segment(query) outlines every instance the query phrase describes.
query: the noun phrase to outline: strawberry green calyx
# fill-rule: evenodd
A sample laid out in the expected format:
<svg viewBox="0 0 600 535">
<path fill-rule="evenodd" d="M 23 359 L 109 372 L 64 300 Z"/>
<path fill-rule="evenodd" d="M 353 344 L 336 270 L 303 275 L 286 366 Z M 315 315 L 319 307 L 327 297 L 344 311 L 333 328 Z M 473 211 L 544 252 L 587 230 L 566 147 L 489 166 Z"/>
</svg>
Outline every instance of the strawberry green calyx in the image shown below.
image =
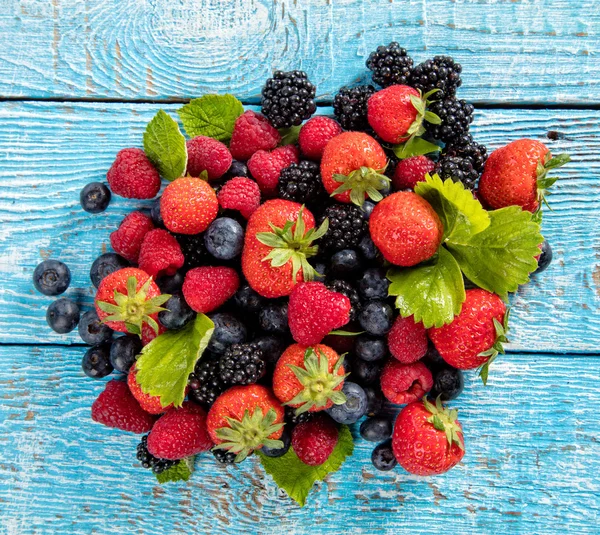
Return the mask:
<svg viewBox="0 0 600 535">
<path fill-rule="evenodd" d="M 458 445 L 460 449 L 464 451 L 464 446 L 461 427 L 457 424 L 458 411 L 455 409 L 445 409 L 442 403 L 440 394 L 437 398 L 434 405 L 425 397 L 423 401 L 425 407 L 432 415 L 426 420 L 433 425 L 435 429 L 439 430 L 444 432 L 450 447 L 454 444 Z"/>
<path fill-rule="evenodd" d="M 316 275 L 314 268 L 308 263 L 307 259 L 316 255 L 319 248 L 311 243 L 323 236 L 329 228 L 329 220 L 325 219 L 318 229 L 313 228 L 305 232 L 305 225 L 302 217 L 304 206 L 301 207 L 296 222 L 288 221 L 282 229 L 270 224 L 273 232 L 260 232 L 256 234 L 257 240 L 263 244 L 272 247 L 272 251 L 261 260 L 271 262 L 271 267 L 281 267 L 291 260 L 293 269 L 292 278 L 296 282 L 298 273 L 302 267 L 304 281 L 313 281 Z"/>
<path fill-rule="evenodd" d="M 538 200 L 545 203 L 549 207 L 546 198 L 549 193 L 547 190 L 559 179 L 556 176 L 552 177 L 547 176 L 550 170 L 561 167 L 572 160 L 569 155 L 565 153 L 552 157 L 547 153 L 543 160 L 538 161 L 536 172 L 537 179 Z"/>
<path fill-rule="evenodd" d="M 507 334 L 509 330 L 508 323 L 510 311 L 508 309 L 501 324 L 495 317 L 493 320 L 496 333 L 496 338 L 493 345 L 487 350 L 478 354 L 478 356 L 489 357 L 489 358 L 479 369 L 479 374 L 484 385 L 486 386 L 489 372 L 489 367 L 499 354 L 505 354 L 503 343 L 508 343 Z"/>
<path fill-rule="evenodd" d="M 373 202 L 378 202 L 384 198 L 380 191 L 388 188 L 391 182 L 389 178 L 382 173 L 386 170 L 384 169 L 377 170 L 364 166 L 352 171 L 349 175 L 333 174 L 333 179 L 342 184 L 331 193 L 331 197 L 349 191 L 351 202 L 360 207 L 364 204 L 366 194 Z"/>
<path fill-rule="evenodd" d="M 407 131 L 407 134 L 412 137 L 420 136 L 425 133 L 425 128 L 423 124 L 425 121 L 434 124 L 441 124 L 441 118 L 436 114 L 427 110 L 428 105 L 432 103 L 430 97 L 439 91 L 439 89 L 434 89 L 424 94 L 419 89 L 419 97 L 411 94 L 410 99 L 413 106 L 417 111 L 417 116 L 415 120 L 411 125 Z"/>
<path fill-rule="evenodd" d="M 152 281 L 152 277 L 149 277 L 142 287 L 137 291 L 137 280 L 134 276 L 127 278 L 127 295 L 122 294 L 116 290 L 114 292 L 114 298 L 115 304 L 102 301 L 97 302 L 98 307 L 110 315 L 103 319 L 103 323 L 110 322 L 124 322 L 129 333 L 141 335 L 143 323 L 147 323 L 158 335 L 158 323 L 150 316 L 167 309 L 161 307 L 171 296 L 168 294 L 163 294 L 147 300 L 148 291 Z"/>
<path fill-rule="evenodd" d="M 240 462 L 246 458 L 249 454 L 263 446 L 266 446 L 272 449 L 282 448 L 284 444 L 281 440 L 267 438 L 284 427 L 284 423 L 274 423 L 277 418 L 276 411 L 270 408 L 265 416 L 260 407 L 255 409 L 252 415 L 246 410 L 241 421 L 227 417 L 227 421 L 230 427 L 223 427 L 216 430 L 216 434 L 219 439 L 225 441 L 214 447 L 217 449 L 224 449 L 232 452 L 236 454 L 235 462 Z"/>
<path fill-rule="evenodd" d="M 322 353 L 318 355 L 314 349 L 309 347 L 305 352 L 304 361 L 304 367 L 287 364 L 304 388 L 293 398 L 283 405 L 300 405 L 296 410 L 296 415 L 302 414 L 314 407 L 323 408 L 331 401 L 337 405 L 345 403 L 347 398 L 344 393 L 336 389 L 349 374 L 338 374 L 343 362 L 343 355 L 339 358 L 331 372 L 329 372 L 329 365 L 327 357 Z"/>
</svg>

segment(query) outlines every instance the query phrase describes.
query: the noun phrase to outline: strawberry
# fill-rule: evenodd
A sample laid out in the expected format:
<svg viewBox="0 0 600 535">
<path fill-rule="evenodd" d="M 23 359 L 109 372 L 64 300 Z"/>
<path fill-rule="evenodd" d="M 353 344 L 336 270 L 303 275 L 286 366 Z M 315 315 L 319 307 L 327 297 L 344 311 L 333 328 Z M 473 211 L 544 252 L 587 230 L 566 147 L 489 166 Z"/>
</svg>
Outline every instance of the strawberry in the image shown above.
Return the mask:
<svg viewBox="0 0 600 535">
<path fill-rule="evenodd" d="M 207 421 L 208 432 L 213 442 L 220 448 L 236 454 L 236 462 L 240 462 L 255 450 L 265 445 L 271 448 L 283 448 L 283 442 L 278 440 L 282 435 L 284 423 L 284 409 L 269 389 L 261 385 L 253 384 L 242 386 L 235 386 L 227 390 L 219 396 L 209 410 Z"/>
<path fill-rule="evenodd" d="M 383 174 L 387 161 L 385 153 L 377 141 L 367 134 L 360 132 L 344 132 L 330 140 L 325 147 L 321 162 L 321 170 L 322 180 L 327 192 L 334 196 L 339 202 L 348 203 L 352 202 L 361 206 L 367 196 L 377 202 L 383 198 L 379 190 L 387 189 L 391 180 Z"/>
<path fill-rule="evenodd" d="M 248 163 L 248 168 L 251 174 L 258 184 L 263 195 L 273 197 L 277 192 L 277 187 L 281 171 L 293 163 L 298 163 L 298 149 L 293 145 L 287 145 L 275 149 L 269 152 L 260 150 L 253 154 Z"/>
<path fill-rule="evenodd" d="M 423 198 L 412 192 L 396 192 L 378 203 L 370 216 L 369 223 L 371 238 L 386 260 L 396 265 L 408 267 L 415 265 L 432 257 L 440 245 L 444 231 L 442 223 L 434 210 Z"/>
<path fill-rule="evenodd" d="M 297 425 L 292 432 L 292 440 L 291 444 L 294 451 L 298 457 L 305 465 L 316 466 L 323 464 L 329 457 L 337 444 L 339 432 L 336 423 L 328 416 L 322 413 L 312 419 Z"/>
<path fill-rule="evenodd" d="M 253 154 L 259 150 L 270 150 L 275 148 L 281 140 L 280 133 L 269 122 L 267 118 L 252 111 L 248 110 L 236 119 L 230 143 L 230 150 L 233 157 L 237 160 L 248 160 Z"/>
<path fill-rule="evenodd" d="M 216 194 L 212 187 L 204 179 L 191 177 L 182 177 L 173 181 L 165 188 L 160 201 L 160 213 L 166 227 L 171 232 L 183 234 L 197 234 L 204 231 L 217 216 L 219 206 Z"/>
<path fill-rule="evenodd" d="M 131 393 L 126 383 L 122 381 L 112 380 L 107 382 L 104 390 L 93 403 L 91 412 L 93 420 L 104 425 L 135 433 L 145 433 L 149 431 L 154 424 L 156 417 L 143 410 L 138 402 Z"/>
<path fill-rule="evenodd" d="M 563 153 L 553 158 L 548 148 L 540 142 L 529 139 L 521 139 L 512 142 L 492 152 L 488 158 L 478 186 L 478 198 L 490 208 L 497 209 L 512 205 L 517 205 L 533 213 L 538 209 L 540 200 L 544 200 L 544 193 L 558 178 L 547 177 L 548 171 L 561 166 L 570 161 L 569 156 Z"/>
<path fill-rule="evenodd" d="M 307 346 L 320 343 L 329 332 L 342 326 L 349 322 L 351 306 L 350 300 L 344 295 L 330 290 L 321 282 L 298 283 L 290 295 L 288 309 L 288 321 L 292 336 L 296 342 Z"/>
<path fill-rule="evenodd" d="M 157 316 L 159 312 L 165 310 L 162 306 L 171 296 L 167 294 L 161 294 L 160 290 L 149 275 L 141 269 L 133 268 L 124 268 L 114 272 L 102 279 L 97 291 L 95 299 L 95 308 L 100 320 L 113 330 L 141 335 L 143 326 L 147 324 L 156 332 L 158 332 Z"/>
<path fill-rule="evenodd" d="M 397 404 L 401 404 L 410 403 L 420 399 L 430 390 L 433 385 L 433 379 L 430 370 L 426 367 L 424 363 L 419 361 L 408 364 L 403 364 L 391 357 L 385 364 L 380 377 L 381 389 L 385 397 L 391 402 Z"/>
<path fill-rule="evenodd" d="M 429 157 L 422 156 L 413 156 L 399 161 L 396 166 L 392 180 L 395 190 L 400 190 L 409 189 L 413 190 L 417 183 L 425 180 L 426 175 L 434 170 L 435 164 Z"/>
<path fill-rule="evenodd" d="M 321 411 L 331 407 L 335 404 L 342 404 L 346 401 L 346 397 L 341 391 L 346 376 L 342 358 L 331 347 L 321 344 L 310 347 L 293 344 L 286 349 L 277 362 L 273 375 L 273 390 L 278 399 L 283 403 L 297 409 L 296 414 Z"/>
<path fill-rule="evenodd" d="M 298 141 L 303 156 L 312 160 L 320 160 L 326 145 L 332 138 L 342 133 L 342 128 L 334 119 L 324 116 L 316 116 L 308 120 L 301 128 L 298 137 Z"/>
<path fill-rule="evenodd" d="M 426 476 L 442 474 L 456 465 L 464 457 L 464 439 L 461 425 L 458 421 L 456 409 L 451 410 L 445 409 L 439 399 L 433 404 L 426 400 L 411 403 L 402 410 L 396 419 L 392 439 L 392 444 L 394 455 L 401 466 L 410 473 L 421 476 Z"/>
<path fill-rule="evenodd" d="M 185 259 L 180 246 L 175 237 L 165 230 L 161 229 L 153 229 L 145 235 L 141 245 L 138 261 L 139 267 L 154 278 L 162 275 L 171 276 L 175 274 L 179 268 L 183 266 Z"/>
<path fill-rule="evenodd" d="M 190 402 L 184 402 L 181 408 L 171 409 L 158 419 L 148 436 L 147 443 L 148 451 L 156 457 L 164 459 L 177 460 L 209 450 L 214 445 L 207 431 L 207 416 L 205 411 L 199 406 Z"/>
<path fill-rule="evenodd" d="M 418 361 L 427 353 L 428 347 L 428 342 L 426 330 L 422 323 L 414 321 L 413 315 L 405 318 L 398 316 L 387 336 L 390 353 L 400 362 L 406 364 Z"/>
<path fill-rule="evenodd" d="M 143 324 L 142 329 L 141 339 L 143 347 L 149 344 L 154 339 L 162 334 L 168 330 L 159 322 L 158 325 L 158 331 L 155 331 L 151 326 L 146 323 Z"/>
<path fill-rule="evenodd" d="M 505 304 L 499 296 L 482 289 L 468 289 L 466 293 L 466 298 L 462 306 L 461 312 L 448 324 L 438 328 L 431 328 L 428 332 L 429 337 L 444 360 L 453 367 L 464 370 L 476 368 L 482 365 L 481 374 L 482 378 L 486 383 L 489 366 L 499 353 L 505 353 L 501 343 L 507 342 L 506 336 L 508 317 Z"/>
<path fill-rule="evenodd" d="M 184 297 L 187 303 L 195 312 L 202 313 L 208 313 L 218 308 L 235 294 L 240 284 L 239 277 L 235 269 L 228 267 L 221 267 L 203 266 L 189 270 L 185 276 L 182 289 Z"/>
<path fill-rule="evenodd" d="M 248 222 L 242 255 L 242 270 L 249 284 L 256 292 L 265 297 L 271 298 L 289 295 L 297 282 L 313 280 L 315 272 L 306 259 L 317 254 L 318 248 L 311 243 L 324 235 L 328 227 L 327 219 L 319 229 L 314 229 L 315 221 L 313 215 L 297 203 L 280 199 L 275 199 L 266 202 L 253 213 Z"/>
<path fill-rule="evenodd" d="M 172 404 L 167 407 L 163 407 L 160 402 L 160 397 L 144 393 L 136 379 L 137 373 L 135 362 L 127 375 L 127 383 L 131 393 L 139 403 L 143 410 L 151 414 L 157 415 L 162 414 L 173 407 Z"/>
</svg>

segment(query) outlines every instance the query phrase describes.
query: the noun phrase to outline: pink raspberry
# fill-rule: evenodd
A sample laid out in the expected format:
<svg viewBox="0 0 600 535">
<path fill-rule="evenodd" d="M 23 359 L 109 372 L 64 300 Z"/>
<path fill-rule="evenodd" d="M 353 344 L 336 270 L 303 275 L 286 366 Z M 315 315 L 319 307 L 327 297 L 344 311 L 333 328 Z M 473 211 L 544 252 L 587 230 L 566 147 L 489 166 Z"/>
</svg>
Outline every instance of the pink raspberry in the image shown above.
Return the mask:
<svg viewBox="0 0 600 535">
<path fill-rule="evenodd" d="M 185 260 L 179 244 L 173 235 L 162 229 L 156 229 L 147 233 L 142 242 L 138 259 L 139 268 L 155 278 L 162 275 L 170 276 L 175 274 L 179 268 L 183 266 Z"/>
<path fill-rule="evenodd" d="M 130 148 L 119 151 L 113 164 L 107 173 L 107 180 L 112 192 L 125 198 L 148 199 L 155 197 L 160 188 L 160 175 L 142 150 L 138 148 Z"/>
<path fill-rule="evenodd" d="M 312 118 L 303 125 L 300 131 L 298 140 L 302 154 L 309 159 L 316 160 L 320 160 L 326 145 L 330 139 L 342 133 L 342 127 L 334 120 L 325 116 L 317 116 Z"/>
<path fill-rule="evenodd" d="M 391 354 L 399 361 L 406 364 L 418 361 L 427 353 L 428 347 L 428 341 L 425 327 L 420 322 L 415 323 L 413 316 L 405 317 L 398 316 L 395 321 L 388 335 L 388 346 Z"/>
<path fill-rule="evenodd" d="M 238 210 L 244 218 L 249 219 L 252 214 L 260 205 L 260 199 L 261 195 L 259 186 L 256 182 L 248 178 L 242 177 L 235 177 L 224 184 L 217 195 L 220 206 L 224 209 Z"/>
<path fill-rule="evenodd" d="M 133 263 L 137 263 L 142 242 L 146 234 L 154 228 L 151 218 L 138 211 L 136 211 L 127 215 L 120 224 L 117 230 L 111 233 L 110 238 L 111 245 L 114 251 L 126 259 Z"/>
<path fill-rule="evenodd" d="M 382 391 L 385 397 L 391 402 L 397 404 L 404 404 L 419 400 L 428 392 L 430 391 L 433 385 L 433 379 L 430 370 L 420 361 L 408 364 L 403 364 L 394 358 L 390 358 L 386 363 L 383 368 L 380 378 Z"/>
<path fill-rule="evenodd" d="M 281 137 L 279 133 L 269 122 L 267 118 L 252 111 L 247 111 L 236 120 L 232 134 L 230 145 L 230 150 L 233 157 L 237 160 L 248 160 L 253 154 L 259 150 L 267 150 L 274 149 L 281 142 Z"/>
<path fill-rule="evenodd" d="M 395 169 L 393 180 L 393 185 L 396 190 L 413 189 L 417 183 L 425 180 L 425 175 L 432 172 L 435 167 L 434 162 L 425 156 L 413 156 L 399 161 Z"/>
<path fill-rule="evenodd" d="M 207 172 L 209 181 L 218 179 L 225 174 L 231 165 L 232 157 L 227 147 L 221 142 L 212 138 L 204 136 L 198 136 L 186 142 L 188 155 L 187 173 L 194 177 L 199 177 L 203 171 Z"/>
<path fill-rule="evenodd" d="M 263 194 L 267 196 L 274 196 L 277 192 L 277 187 L 281 170 L 287 167 L 292 163 L 298 163 L 298 149 L 292 145 L 287 145 L 273 150 L 269 152 L 262 150 L 255 153 L 248 162 L 248 169 L 258 184 Z"/>
<path fill-rule="evenodd" d="M 216 267 L 204 266 L 192 269 L 186 274 L 182 289 L 185 300 L 190 307 L 195 311 L 199 313 L 208 313 L 218 308 L 222 305 L 235 294 L 239 287 L 240 282 L 239 277 L 235 269 L 227 267 Z"/>
</svg>

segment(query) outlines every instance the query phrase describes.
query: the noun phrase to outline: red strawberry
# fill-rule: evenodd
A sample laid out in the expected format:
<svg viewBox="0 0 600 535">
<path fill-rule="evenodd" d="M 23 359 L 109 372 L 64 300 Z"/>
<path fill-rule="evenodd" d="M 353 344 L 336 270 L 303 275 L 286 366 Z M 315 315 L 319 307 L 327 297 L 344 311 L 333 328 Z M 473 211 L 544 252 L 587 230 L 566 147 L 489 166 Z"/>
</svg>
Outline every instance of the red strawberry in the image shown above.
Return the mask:
<svg viewBox="0 0 600 535">
<path fill-rule="evenodd" d="M 221 142 L 212 138 L 204 136 L 198 136 L 186 142 L 188 156 L 187 169 L 187 174 L 196 177 L 200 177 L 205 170 L 209 181 L 218 179 L 226 173 L 232 162 L 232 157 L 227 147 Z"/>
<path fill-rule="evenodd" d="M 540 199 L 543 199 L 544 191 L 555 182 L 557 178 L 548 178 L 547 174 L 549 170 L 563 165 L 570 160 L 568 155 L 562 154 L 553 158 L 545 145 L 538 141 L 527 139 L 520 139 L 492 152 L 488 158 L 478 186 L 478 198 L 485 204 L 491 208 L 496 209 L 512 205 L 517 205 L 528 211 L 534 212 L 538 209 Z"/>
<path fill-rule="evenodd" d="M 184 297 L 188 305 L 195 311 L 199 313 L 208 313 L 218 308 L 234 295 L 239 287 L 240 281 L 235 269 L 228 267 L 221 267 L 203 266 L 189 270 L 185 277 L 182 289 Z"/>
<path fill-rule="evenodd" d="M 232 134 L 230 145 L 230 150 L 233 157 L 237 160 L 248 160 L 253 154 L 259 150 L 270 150 L 275 148 L 281 140 L 280 133 L 269 122 L 267 118 L 252 111 L 247 111 L 236 120 Z"/>
<path fill-rule="evenodd" d="M 283 403 L 297 409 L 296 413 L 322 411 L 336 404 L 343 404 L 346 400 L 345 395 L 340 391 L 343 387 L 345 376 L 345 371 L 342 358 L 330 347 L 320 344 L 308 348 L 297 344 L 292 344 L 282 355 L 277 362 L 273 375 L 273 390 L 278 399 Z"/>
<path fill-rule="evenodd" d="M 142 241 L 146 234 L 154 228 L 151 218 L 138 211 L 134 211 L 126 216 L 120 224 L 117 230 L 113 231 L 110 236 L 111 245 L 114 251 L 131 262 L 137 263 Z"/>
<path fill-rule="evenodd" d="M 160 175 L 142 150 L 138 148 L 130 148 L 119 151 L 113 164 L 107 173 L 107 180 L 112 192 L 125 198 L 148 199 L 155 197 L 160 188 Z"/>
<path fill-rule="evenodd" d="M 257 209 L 248 221 L 242 255 L 242 270 L 250 286 L 262 296 L 271 298 L 289 295 L 297 282 L 313 279 L 314 271 L 306 260 L 317 253 L 317 247 L 311 244 L 328 230 L 325 222 L 318 230 L 314 228 L 315 222 L 312 214 L 297 203 L 280 199 L 275 199 L 266 202 Z"/>
<path fill-rule="evenodd" d="M 342 127 L 334 120 L 325 116 L 317 116 L 308 120 L 300 129 L 298 140 L 302 154 L 307 158 L 313 160 L 320 160 L 326 145 L 332 138 L 342 133 Z"/>
<path fill-rule="evenodd" d="M 371 238 L 386 260 L 396 265 L 409 267 L 415 265 L 432 257 L 440 245 L 444 231 L 442 223 L 434 210 L 423 198 L 412 192 L 397 192 L 387 197 L 377 204 L 370 217 L 369 224 Z"/>
<path fill-rule="evenodd" d="M 406 364 L 418 361 L 427 353 L 428 347 L 428 342 L 426 330 L 422 323 L 415 323 L 413 316 L 404 318 L 399 315 L 387 336 L 390 353 L 400 362 Z"/>
<path fill-rule="evenodd" d="M 142 243 L 138 260 L 139 267 L 155 278 L 162 275 L 173 276 L 183 265 L 185 260 L 179 244 L 175 238 L 168 231 L 161 229 L 156 229 L 147 233 Z"/>
<path fill-rule="evenodd" d="M 205 411 L 199 406 L 190 402 L 184 402 L 181 408 L 174 408 L 165 413 L 155 424 L 148 436 L 147 444 L 148 450 L 155 457 L 172 460 L 176 460 L 201 453 L 210 449 L 213 443 L 207 431 L 207 416 Z"/>
<path fill-rule="evenodd" d="M 204 231 L 217 216 L 219 206 L 216 195 L 212 187 L 205 181 L 199 178 L 189 177 L 181 177 L 170 183 L 165 189 L 161 197 L 160 206 L 160 212 L 167 229 L 174 233 L 187 234 L 197 234 Z"/>
<path fill-rule="evenodd" d="M 254 153 L 248 162 L 248 169 L 258 184 L 263 194 L 267 196 L 274 196 L 277 192 L 277 186 L 281 170 L 293 163 L 298 163 L 298 149 L 293 145 L 287 145 L 268 152 L 261 150 Z"/>
<path fill-rule="evenodd" d="M 220 395 L 210 409 L 207 421 L 208 431 L 212 441 L 221 448 L 237 454 L 236 461 L 240 461 L 253 451 L 265 445 L 271 448 L 283 447 L 283 443 L 278 440 L 281 436 L 283 431 L 284 409 L 269 389 L 261 385 L 254 384 L 242 386 L 234 386 Z"/>
<path fill-rule="evenodd" d="M 288 309 L 288 321 L 293 338 L 299 343 L 307 346 L 317 344 L 331 331 L 348 323 L 350 319 L 351 302 L 345 295 L 329 290 L 322 282 L 309 282 L 296 285 L 290 295 Z"/>
<path fill-rule="evenodd" d="M 392 181 L 393 185 L 396 190 L 413 189 L 418 182 L 425 181 L 425 175 L 432 172 L 435 167 L 435 163 L 430 159 L 425 156 L 415 156 L 404 159 L 397 163 Z"/>
<path fill-rule="evenodd" d="M 448 324 L 438 328 L 431 328 L 428 332 L 429 337 L 444 360 L 453 367 L 460 369 L 472 369 L 484 365 L 481 371 L 482 379 L 486 381 L 489 364 L 495 359 L 498 353 L 503 353 L 502 343 L 507 341 L 506 336 L 508 316 L 505 304 L 499 296 L 482 289 L 468 289 L 466 293 L 466 298 L 462 306 L 461 312 Z"/>
<path fill-rule="evenodd" d="M 157 317 L 159 312 L 166 309 L 161 307 L 171 296 L 166 294 L 161 295 L 159 288 L 148 274 L 141 269 L 133 268 L 124 268 L 110 274 L 103 279 L 98 288 L 95 299 L 95 307 L 99 318 L 113 330 L 141 335 L 143 325 L 148 324 L 153 330 L 158 331 Z"/>
<path fill-rule="evenodd" d="M 316 466 L 323 464 L 329 457 L 337 444 L 339 432 L 336 423 L 328 416 L 322 413 L 308 421 L 299 424 L 292 430 L 292 448 L 298 457 L 305 465 Z"/>
<path fill-rule="evenodd" d="M 323 183 L 328 193 L 335 194 L 335 199 L 341 202 L 348 203 L 352 202 L 361 206 L 367 196 L 378 202 L 382 197 L 379 191 L 388 187 L 390 183 L 389 178 L 382 174 L 386 166 L 387 160 L 385 153 L 377 141 L 367 134 L 359 132 L 345 132 L 329 140 L 325 148 L 321 162 L 321 173 Z"/>
<path fill-rule="evenodd" d="M 135 433 L 145 433 L 149 431 L 154 424 L 156 418 L 142 409 L 137 401 L 131 393 L 126 383 L 121 381 L 111 380 L 106 385 L 104 390 L 94 402 L 92 406 L 91 412 L 93 420 L 104 425 Z"/>
<path fill-rule="evenodd" d="M 235 177 L 224 184 L 221 188 L 218 194 L 218 200 L 220 205 L 223 209 L 238 210 L 244 218 L 248 219 L 260 205 L 261 195 L 260 189 L 257 183 L 253 180 L 243 177 Z"/>
<path fill-rule="evenodd" d="M 427 476 L 441 474 L 449 470 L 457 464 L 464 456 L 464 439 L 461 425 L 457 419 L 457 411 L 445 409 L 439 400 L 435 405 L 426 400 L 411 403 L 404 408 L 397 417 L 394 427 L 392 442 L 393 452 L 399 464 L 410 473 L 421 476 Z"/>
<path fill-rule="evenodd" d="M 160 397 L 144 393 L 136 379 L 137 375 L 137 371 L 135 363 L 134 364 L 127 375 L 127 383 L 131 393 L 139 403 L 143 410 L 151 414 L 158 415 L 163 413 L 172 408 L 172 404 L 167 407 L 163 407 L 160 402 Z"/>
<path fill-rule="evenodd" d="M 396 404 L 403 404 L 412 402 L 422 398 L 433 387 L 433 379 L 430 371 L 423 362 L 419 361 L 408 364 L 403 364 L 393 358 L 387 361 L 382 370 L 380 379 L 382 392 L 389 401 Z"/>
</svg>

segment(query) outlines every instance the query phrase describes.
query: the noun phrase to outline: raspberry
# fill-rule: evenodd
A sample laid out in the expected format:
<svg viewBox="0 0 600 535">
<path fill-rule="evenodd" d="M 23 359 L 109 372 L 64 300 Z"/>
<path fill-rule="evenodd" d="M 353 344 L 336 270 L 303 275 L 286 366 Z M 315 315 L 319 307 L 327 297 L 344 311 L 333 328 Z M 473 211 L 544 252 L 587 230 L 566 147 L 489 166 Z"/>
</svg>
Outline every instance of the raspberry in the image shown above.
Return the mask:
<svg viewBox="0 0 600 535">
<path fill-rule="evenodd" d="M 280 174 L 283 169 L 294 163 L 298 163 L 298 149 L 292 145 L 287 145 L 273 150 L 269 152 L 262 150 L 258 151 L 252 156 L 248 162 L 248 168 L 258 184 L 263 194 L 271 196 L 276 194 Z"/>
<path fill-rule="evenodd" d="M 212 138 L 204 136 L 198 136 L 186 142 L 188 155 L 187 174 L 195 177 L 199 177 L 203 171 L 207 171 L 208 180 L 215 180 L 223 176 L 228 170 L 232 162 L 232 157 L 227 147 L 221 142 Z"/>
<path fill-rule="evenodd" d="M 326 283 L 327 288 L 332 291 L 339 293 L 345 296 L 349 299 L 351 304 L 350 317 L 350 321 L 355 321 L 361 309 L 361 303 L 359 295 L 356 289 L 347 281 L 339 279 L 329 280 Z"/>
<path fill-rule="evenodd" d="M 249 219 L 252 214 L 260 205 L 260 189 L 258 185 L 255 181 L 248 178 L 240 177 L 234 177 L 223 185 L 218 194 L 218 199 L 220 206 L 224 209 L 238 210 L 244 218 Z"/>
<path fill-rule="evenodd" d="M 373 72 L 372 77 L 374 82 L 384 88 L 393 85 L 406 85 L 411 73 L 413 64 L 413 60 L 407 55 L 407 51 L 399 46 L 398 42 L 392 42 L 386 46 L 382 45 L 370 54 L 365 65 Z"/>
<path fill-rule="evenodd" d="M 338 428 L 331 418 L 322 414 L 320 414 L 306 422 L 297 424 L 292 431 L 292 448 L 299 458 L 303 463 L 312 466 L 322 465 L 329 457 L 333 451 L 338 441 Z"/>
<path fill-rule="evenodd" d="M 267 118 L 252 111 L 247 111 L 236 120 L 232 134 L 230 145 L 230 150 L 233 157 L 237 160 L 248 160 L 253 154 L 259 150 L 270 150 L 275 148 L 281 140 L 280 134 L 269 122 Z"/>
<path fill-rule="evenodd" d="M 418 361 L 427 353 L 428 347 L 428 342 L 426 330 L 421 322 L 415 323 L 413 316 L 403 318 L 398 315 L 388 335 L 388 346 L 391 354 L 400 362 L 406 364 Z"/>
<path fill-rule="evenodd" d="M 286 128 L 294 125 L 298 126 L 304 120 L 309 118 L 316 110 L 314 99 L 316 92 L 316 86 L 309 81 L 306 73 L 302 71 L 293 71 L 287 72 L 275 71 L 273 77 L 267 80 L 262 90 L 261 111 L 271 122 L 277 128 Z"/>
<path fill-rule="evenodd" d="M 160 402 L 160 398 L 158 396 L 154 396 L 144 393 L 136 379 L 137 373 L 136 365 L 134 363 L 129 372 L 127 378 L 127 382 L 130 392 L 146 412 L 156 415 L 164 413 L 174 406 L 172 404 L 167 407 L 163 407 Z"/>
<path fill-rule="evenodd" d="M 112 192 L 125 198 L 148 199 L 155 197 L 160 188 L 160 175 L 142 150 L 138 148 L 130 148 L 119 151 L 113 164 L 107 173 L 107 179 Z"/>
<path fill-rule="evenodd" d="M 382 392 L 389 401 L 396 404 L 406 404 L 420 399 L 433 387 L 433 379 L 430 371 L 423 362 L 419 361 L 408 364 L 403 364 L 394 358 L 388 360 L 382 370 L 380 379 Z"/>
<path fill-rule="evenodd" d="M 208 313 L 218 308 L 235 294 L 239 286 L 240 281 L 235 269 L 226 267 L 211 267 L 207 266 L 192 269 L 186 274 L 182 290 L 186 301 L 193 310 L 199 313 Z"/>
<path fill-rule="evenodd" d="M 318 116 L 312 118 L 304 124 L 300 130 L 298 140 L 302 154 L 308 159 L 317 160 L 321 160 L 325 146 L 330 139 L 342 133 L 342 127 L 334 120 L 325 116 Z"/>
<path fill-rule="evenodd" d="M 114 251 L 127 260 L 133 263 L 137 263 L 141 246 L 143 239 L 147 233 L 154 229 L 151 218 L 140 212 L 136 211 L 127 215 L 120 224 L 117 230 L 111 233 L 110 238 L 111 245 Z"/>
<path fill-rule="evenodd" d="M 392 180 L 394 188 L 398 190 L 410 189 L 413 190 L 417 183 L 425 180 L 425 175 L 432 172 L 435 167 L 435 163 L 430 159 L 425 156 L 413 156 L 400 161 L 397 163 Z"/>
<path fill-rule="evenodd" d="M 152 428 L 156 417 L 144 411 L 131 393 L 126 383 L 121 381 L 111 380 L 106 385 L 104 390 L 94 402 L 92 406 L 92 419 L 95 421 L 104 425 L 135 433 L 146 433 Z"/>
<path fill-rule="evenodd" d="M 178 242 L 167 230 L 156 229 L 147 233 L 143 240 L 138 259 L 139 267 L 155 278 L 165 275 L 168 276 L 174 275 L 178 269 L 182 267 L 185 259 Z"/>
</svg>

